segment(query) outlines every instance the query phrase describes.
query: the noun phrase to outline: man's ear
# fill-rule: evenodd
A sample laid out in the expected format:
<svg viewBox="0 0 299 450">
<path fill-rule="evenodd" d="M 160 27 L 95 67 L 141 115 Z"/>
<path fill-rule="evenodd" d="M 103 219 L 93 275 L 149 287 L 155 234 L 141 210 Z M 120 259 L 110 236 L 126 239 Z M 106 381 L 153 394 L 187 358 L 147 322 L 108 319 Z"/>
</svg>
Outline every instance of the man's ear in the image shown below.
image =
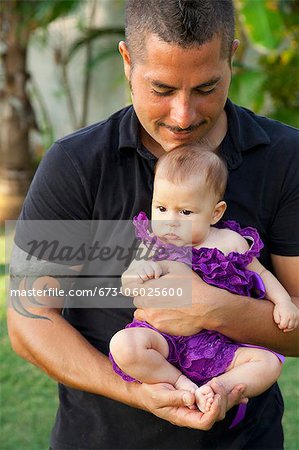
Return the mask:
<svg viewBox="0 0 299 450">
<path fill-rule="evenodd" d="M 232 45 L 232 56 L 234 55 L 237 50 L 239 46 L 240 42 L 238 39 L 234 39 Z"/>
<path fill-rule="evenodd" d="M 131 59 L 128 48 L 125 42 L 120 40 L 118 48 L 123 60 L 124 65 L 124 69 L 125 75 L 128 81 L 130 81 L 131 75 L 131 69 L 132 65 L 131 63 Z"/>
<path fill-rule="evenodd" d="M 234 56 L 239 46 L 240 42 L 238 39 L 234 39 L 231 47 L 230 64 L 231 66 L 234 58 Z"/>
<path fill-rule="evenodd" d="M 216 205 L 213 212 L 212 217 L 211 225 L 213 225 L 217 223 L 222 217 L 227 207 L 227 205 L 225 201 L 221 201 L 216 204 Z"/>
</svg>

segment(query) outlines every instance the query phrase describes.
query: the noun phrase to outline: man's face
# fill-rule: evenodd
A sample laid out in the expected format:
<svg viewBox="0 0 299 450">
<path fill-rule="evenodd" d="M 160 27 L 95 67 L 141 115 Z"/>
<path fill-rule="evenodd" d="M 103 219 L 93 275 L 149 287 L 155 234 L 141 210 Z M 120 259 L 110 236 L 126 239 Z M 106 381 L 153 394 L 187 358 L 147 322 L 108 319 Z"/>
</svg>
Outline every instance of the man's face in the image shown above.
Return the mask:
<svg viewBox="0 0 299 450">
<path fill-rule="evenodd" d="M 158 157 L 167 152 L 183 145 L 196 144 L 203 137 L 208 136 L 217 129 L 223 115 L 231 77 L 231 71 L 229 61 L 221 55 L 221 39 L 217 36 L 205 44 L 185 49 L 179 46 L 161 41 L 155 34 L 151 34 L 146 37 L 143 57 L 136 56 L 133 67 L 126 43 L 120 43 L 120 51 L 124 60 L 126 76 L 130 83 L 132 94 L 132 101 L 137 115 L 142 126 L 141 135 L 143 145 Z"/>
</svg>

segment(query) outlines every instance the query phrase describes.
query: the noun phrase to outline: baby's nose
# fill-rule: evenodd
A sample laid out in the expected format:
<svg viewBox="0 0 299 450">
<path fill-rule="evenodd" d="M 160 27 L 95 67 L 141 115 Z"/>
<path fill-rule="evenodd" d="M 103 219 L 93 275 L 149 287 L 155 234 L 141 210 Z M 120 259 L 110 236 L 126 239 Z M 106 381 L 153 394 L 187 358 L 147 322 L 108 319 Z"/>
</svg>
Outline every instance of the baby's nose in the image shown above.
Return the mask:
<svg viewBox="0 0 299 450">
<path fill-rule="evenodd" d="M 179 227 L 180 223 L 179 220 L 169 220 L 167 223 L 168 226 L 172 228 L 175 228 Z"/>
</svg>

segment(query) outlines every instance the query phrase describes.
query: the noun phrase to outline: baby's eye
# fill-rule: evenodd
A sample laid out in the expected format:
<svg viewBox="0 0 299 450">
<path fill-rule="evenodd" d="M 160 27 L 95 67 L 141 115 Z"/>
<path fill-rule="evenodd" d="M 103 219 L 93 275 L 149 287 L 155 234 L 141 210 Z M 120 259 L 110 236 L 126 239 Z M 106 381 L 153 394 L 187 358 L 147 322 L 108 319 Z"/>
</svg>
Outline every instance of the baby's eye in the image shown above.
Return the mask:
<svg viewBox="0 0 299 450">
<path fill-rule="evenodd" d="M 157 209 L 161 212 L 165 212 L 166 210 L 166 208 L 162 206 L 158 206 Z"/>
<path fill-rule="evenodd" d="M 193 214 L 191 213 L 193 212 L 189 210 L 185 210 L 185 209 L 181 211 L 182 214 L 186 216 Z"/>
</svg>

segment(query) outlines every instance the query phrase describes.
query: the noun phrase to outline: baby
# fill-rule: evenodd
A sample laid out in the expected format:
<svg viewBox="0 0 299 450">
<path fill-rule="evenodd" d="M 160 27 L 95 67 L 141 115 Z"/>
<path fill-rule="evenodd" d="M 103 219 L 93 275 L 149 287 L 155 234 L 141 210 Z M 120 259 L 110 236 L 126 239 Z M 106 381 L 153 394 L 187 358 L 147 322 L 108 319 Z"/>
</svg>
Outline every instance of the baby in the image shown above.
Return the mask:
<svg viewBox="0 0 299 450">
<path fill-rule="evenodd" d="M 228 176 L 225 162 L 213 152 L 191 148 L 180 148 L 163 155 L 159 160 L 156 167 L 152 205 L 152 219 L 150 224 L 144 212 L 134 219 L 137 235 L 142 241 L 141 247 L 144 255 L 149 253 L 149 248 L 154 249 L 150 260 L 134 260 L 122 277 L 123 289 L 136 279 L 145 284 L 149 279 L 163 277 L 166 273 L 159 249 L 166 250 L 167 259 L 188 263 L 186 259 L 186 247 L 192 248 L 192 268 L 204 281 L 237 294 L 261 298 L 263 296 L 274 303 L 274 320 L 282 331 L 291 331 L 298 326 L 298 311 L 284 288 L 272 274 L 261 265 L 257 258 L 263 245 L 256 230 L 250 227 L 242 229 L 237 223 L 231 221 L 217 225 L 226 210 L 226 203 L 222 200 L 225 190 Z M 259 395 L 272 385 L 280 375 L 282 356 L 261 347 L 249 346 L 235 342 L 217 332 L 204 330 L 192 336 L 171 336 L 161 332 L 145 322 L 134 321 L 113 336 L 110 343 L 110 357 L 115 371 L 125 380 L 152 383 L 166 382 L 178 389 L 188 390 L 195 393 L 197 407 L 204 413 L 210 410 L 215 394 L 211 386 L 211 379 L 217 377 L 229 392 L 239 383 L 246 384 L 245 398 Z"/>
</svg>

